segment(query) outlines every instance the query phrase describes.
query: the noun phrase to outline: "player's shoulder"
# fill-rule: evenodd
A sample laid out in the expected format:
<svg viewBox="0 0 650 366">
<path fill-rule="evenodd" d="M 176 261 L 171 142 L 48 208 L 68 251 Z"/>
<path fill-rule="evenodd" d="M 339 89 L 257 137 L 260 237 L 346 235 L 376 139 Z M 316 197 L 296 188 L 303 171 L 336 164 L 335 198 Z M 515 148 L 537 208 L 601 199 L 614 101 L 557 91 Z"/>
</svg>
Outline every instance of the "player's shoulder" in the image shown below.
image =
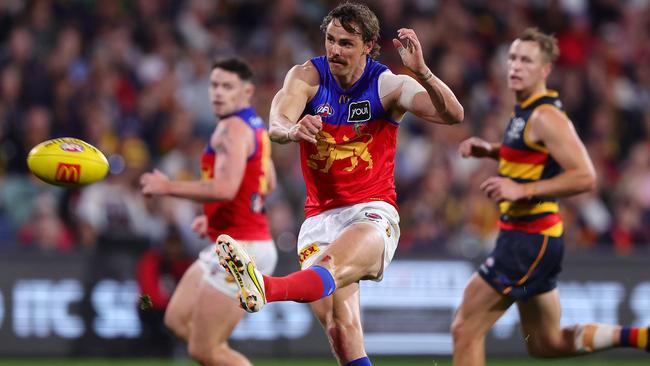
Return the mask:
<svg viewBox="0 0 650 366">
<path fill-rule="evenodd" d="M 534 129 L 541 132 L 548 133 L 562 133 L 569 129 L 573 128 L 571 121 L 561 109 L 552 104 L 547 104 L 545 103 L 535 108 L 530 118 Z"/>
<path fill-rule="evenodd" d="M 246 128 L 248 125 L 244 118 L 236 114 L 234 114 L 220 119 L 217 125 L 217 130 L 225 128 L 233 129 L 237 129 Z"/>
<path fill-rule="evenodd" d="M 287 78 L 290 80 L 296 80 L 301 81 L 307 84 L 307 85 L 314 86 L 319 84 L 319 73 L 317 67 L 310 61 L 312 60 L 308 60 L 302 64 L 295 65 L 291 68 L 287 74 Z"/>
<path fill-rule="evenodd" d="M 545 103 L 536 107 L 531 115 L 531 119 L 537 122 L 541 121 L 542 122 L 553 124 L 561 123 L 565 123 L 569 121 L 569 120 L 565 113 L 558 107 L 551 103 Z"/>
</svg>

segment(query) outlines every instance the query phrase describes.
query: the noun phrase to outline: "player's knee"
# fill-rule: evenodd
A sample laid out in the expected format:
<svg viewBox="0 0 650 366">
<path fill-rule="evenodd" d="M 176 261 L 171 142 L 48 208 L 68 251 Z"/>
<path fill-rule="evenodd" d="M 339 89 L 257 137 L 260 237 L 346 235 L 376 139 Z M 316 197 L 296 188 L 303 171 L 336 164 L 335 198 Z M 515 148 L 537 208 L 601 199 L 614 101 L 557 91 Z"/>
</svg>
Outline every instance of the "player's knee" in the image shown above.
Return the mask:
<svg viewBox="0 0 650 366">
<path fill-rule="evenodd" d="M 176 335 L 181 337 L 186 334 L 185 329 L 186 325 L 183 320 L 178 313 L 174 311 L 170 308 L 168 308 L 164 315 L 164 322 L 165 326 L 171 330 Z"/>
<path fill-rule="evenodd" d="M 454 319 L 451 325 L 450 329 L 454 343 L 459 343 L 464 341 L 468 341 L 471 337 L 473 333 L 465 319 L 457 314 Z"/>
<path fill-rule="evenodd" d="M 205 344 L 198 342 L 189 341 L 188 344 L 188 352 L 191 358 L 203 366 L 213 366 L 228 365 L 229 361 L 227 358 L 227 352 L 223 352 L 223 345 L 214 346 Z"/>
<path fill-rule="evenodd" d="M 548 358 L 554 358 L 559 357 L 565 355 L 565 352 L 563 352 L 562 342 L 558 339 L 554 339 L 553 337 L 541 335 L 533 337 L 527 337 L 526 342 L 527 351 L 531 357 L 543 359 Z"/>
</svg>

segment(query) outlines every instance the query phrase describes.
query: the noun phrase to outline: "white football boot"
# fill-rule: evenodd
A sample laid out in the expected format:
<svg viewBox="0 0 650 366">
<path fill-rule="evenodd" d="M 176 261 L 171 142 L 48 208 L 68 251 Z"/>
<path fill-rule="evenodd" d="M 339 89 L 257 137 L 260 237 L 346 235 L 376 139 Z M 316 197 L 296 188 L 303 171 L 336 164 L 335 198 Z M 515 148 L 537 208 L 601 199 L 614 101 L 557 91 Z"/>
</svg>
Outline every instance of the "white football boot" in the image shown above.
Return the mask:
<svg viewBox="0 0 650 366">
<path fill-rule="evenodd" d="M 226 234 L 222 234 L 217 238 L 216 247 L 216 251 L 219 257 L 221 265 L 235 278 L 236 282 L 240 289 L 239 293 L 241 306 L 244 310 L 250 313 L 259 311 L 266 303 L 262 273 L 257 270 L 253 261 L 244 248 L 235 240 Z"/>
</svg>

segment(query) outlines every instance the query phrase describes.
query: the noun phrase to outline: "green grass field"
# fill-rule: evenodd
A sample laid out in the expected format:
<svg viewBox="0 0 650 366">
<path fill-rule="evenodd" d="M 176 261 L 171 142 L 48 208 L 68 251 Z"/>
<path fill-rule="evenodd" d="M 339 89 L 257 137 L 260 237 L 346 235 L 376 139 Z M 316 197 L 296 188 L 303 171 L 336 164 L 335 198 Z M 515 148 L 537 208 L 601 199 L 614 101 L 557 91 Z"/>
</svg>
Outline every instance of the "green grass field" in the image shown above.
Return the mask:
<svg viewBox="0 0 650 366">
<path fill-rule="evenodd" d="M 149 359 L 145 360 L 123 359 L 60 359 L 56 360 L 50 359 L 0 359 L 0 366 L 196 366 L 196 364 L 188 361 L 176 361 Z M 629 359 L 619 360 L 586 357 L 588 358 L 578 358 L 559 361 L 555 360 L 542 361 L 529 358 L 507 359 L 490 359 L 486 365 L 493 366 L 540 366 L 544 365 L 551 366 L 570 366 L 574 365 L 589 366 L 633 366 L 650 365 L 650 358 L 633 360 Z M 394 357 L 388 358 L 372 357 L 373 365 L 378 366 L 451 366 L 450 358 L 402 358 Z M 257 359 L 252 362 L 257 366 L 337 366 L 332 359 Z"/>
</svg>

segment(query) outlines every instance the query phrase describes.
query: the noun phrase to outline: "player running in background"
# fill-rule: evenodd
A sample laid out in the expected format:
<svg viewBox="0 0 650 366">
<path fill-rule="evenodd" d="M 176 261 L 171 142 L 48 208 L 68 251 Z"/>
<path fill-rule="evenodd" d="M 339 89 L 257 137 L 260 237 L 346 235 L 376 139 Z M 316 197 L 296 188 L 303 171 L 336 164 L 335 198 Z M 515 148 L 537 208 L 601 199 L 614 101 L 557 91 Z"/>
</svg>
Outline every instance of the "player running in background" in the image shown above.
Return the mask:
<svg viewBox="0 0 650 366">
<path fill-rule="evenodd" d="M 281 301 L 311 302 L 312 309 L 324 328 L 339 363 L 347 365 L 371 365 L 364 348 L 359 305 L 359 281 L 365 279 L 380 280 L 396 249 L 400 233 L 394 179 L 394 162 L 398 124 L 407 110 L 428 122 L 444 124 L 457 124 L 463 119 L 463 109 L 450 89 L 432 73 L 425 63 L 417 36 L 412 29 L 400 29 L 393 42 L 405 66 L 416 75 L 417 80 L 407 75 L 396 75 L 373 59 L 378 53 L 379 24 L 376 16 L 365 4 L 345 3 L 332 10 L 324 19 L 321 28 L 325 34 L 326 55 L 314 58 L 291 69 L 272 103 L 270 119 L 270 135 L 273 142 L 282 143 L 296 142 L 300 144 L 302 170 L 307 189 L 305 208 L 306 219 L 300 230 L 297 249 L 302 270 L 281 278 L 261 275 L 241 244 L 225 236 L 219 237 L 217 247 L 224 262 L 241 282 L 242 290 L 241 296 L 242 306 L 249 312 L 259 311 L 266 302 Z"/>
<path fill-rule="evenodd" d="M 263 120 L 257 115 L 250 102 L 254 91 L 252 70 L 248 64 L 236 57 L 215 62 L 210 77 L 210 99 L 215 114 L 219 121 L 203 154 L 201 163 L 203 180 L 197 181 L 171 181 L 159 171 L 144 174 L 141 178 L 142 192 L 147 195 L 166 195 L 188 199 L 203 203 L 204 213 L 193 221 L 193 230 L 202 236 L 208 236 L 214 242 L 219 234 L 227 234 L 238 239 L 241 246 L 254 256 L 261 272 L 271 274 L 277 262 L 277 252 L 269 231 L 266 215 L 263 211 L 265 197 L 276 185 L 275 169 L 270 159 L 271 145 Z M 229 348 L 227 341 L 233 330 L 245 313 L 239 306 L 237 299 L 238 287 L 231 276 L 222 269 L 214 252 L 214 246 L 210 245 L 200 253 L 199 258 L 183 277 L 172 298 L 165 314 L 165 322 L 179 337 L 187 341 L 190 356 L 203 365 L 250 365 L 249 361 L 241 354 Z"/>
<path fill-rule="evenodd" d="M 546 80 L 559 53 L 555 38 L 531 28 L 524 31 L 522 35 L 511 44 L 508 57 L 508 86 L 515 94 L 517 102 L 502 143 L 489 143 L 477 137 L 470 138 L 460 143 L 459 152 L 464 157 L 486 157 L 499 160 L 499 176 L 487 179 L 480 187 L 488 197 L 499 203 L 501 214 L 499 223 L 500 231 L 494 250 L 469 282 L 452 326 L 454 344 L 453 365 L 485 365 L 484 339 L 487 332 L 513 303 L 517 303 L 523 332 L 528 352 L 535 357 L 560 357 L 584 354 L 612 347 L 648 348 L 648 329 L 599 324 L 584 324 L 561 328 L 560 322 L 560 306 L 557 279 L 564 250 L 562 221 L 560 217 L 557 197 L 571 196 L 591 190 L 595 187 L 596 178 L 593 165 L 571 122 L 564 113 L 557 93 L 546 88 Z"/>
</svg>

